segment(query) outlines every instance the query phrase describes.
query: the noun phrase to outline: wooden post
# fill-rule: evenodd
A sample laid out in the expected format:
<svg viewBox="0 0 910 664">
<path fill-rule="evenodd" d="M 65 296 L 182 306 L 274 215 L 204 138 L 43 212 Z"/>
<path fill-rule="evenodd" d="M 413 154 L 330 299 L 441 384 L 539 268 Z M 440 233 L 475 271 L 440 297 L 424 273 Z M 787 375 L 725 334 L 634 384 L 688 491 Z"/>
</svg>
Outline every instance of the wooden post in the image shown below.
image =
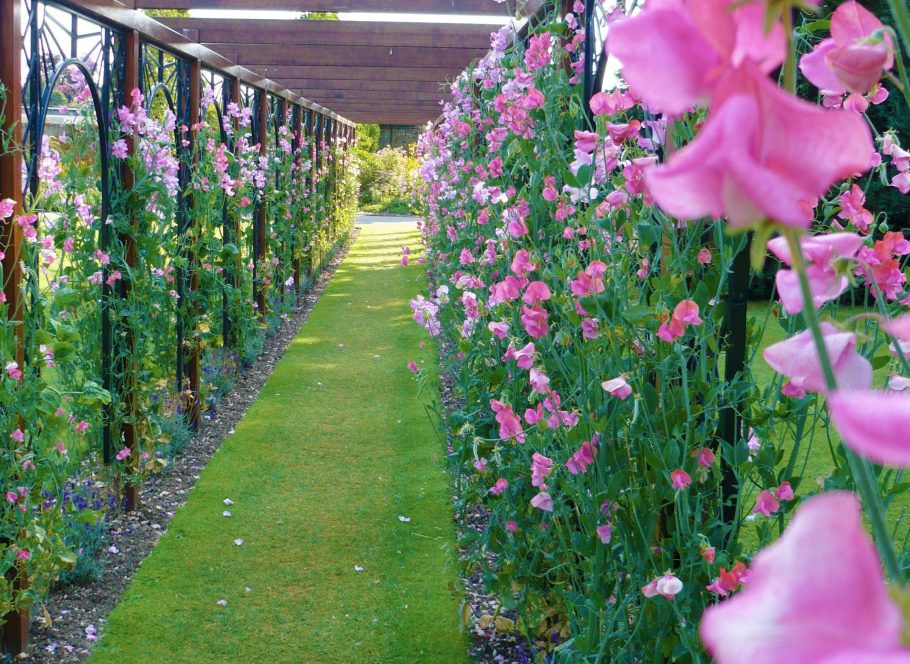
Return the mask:
<svg viewBox="0 0 910 664">
<path fill-rule="evenodd" d="M 285 126 L 288 118 L 288 109 L 287 100 L 283 97 L 279 97 L 279 103 L 277 121 L 277 127 Z M 282 306 L 284 305 L 286 291 L 284 275 L 284 271 L 287 266 L 282 265 L 280 273 L 276 268 L 275 273 L 279 278 L 274 285 L 280 294 Z M 290 180 L 290 175 L 276 172 L 275 177 L 279 187 L 288 188 L 292 186 Z M 281 239 L 281 245 L 279 249 L 279 257 L 283 259 L 287 251 L 287 247 L 284 239 Z M 287 218 L 277 219 L 273 220 L 279 227 L 291 223 Z M 275 140 L 275 137 L 269 136 L 270 140 Z M 293 160 L 293 148 L 292 150 L 292 162 Z"/>
<path fill-rule="evenodd" d="M 189 341 L 185 338 L 185 344 L 189 343 L 189 348 L 180 350 L 187 353 L 187 370 L 188 422 L 193 431 L 198 430 L 202 423 L 201 384 L 201 351 L 197 333 L 198 325 L 196 321 L 199 305 L 194 301 L 192 313 L 194 322 L 189 334 Z M 194 167 L 198 158 L 194 151 L 197 129 L 200 119 L 201 93 L 201 62 L 195 58 L 189 62 L 189 129 L 187 150 L 193 157 L 191 168 Z M 189 285 L 188 297 L 197 292 L 199 288 L 197 257 L 192 250 L 188 255 Z M 195 199 L 191 196 L 189 200 L 190 220 L 184 232 L 190 231 L 195 234 L 193 210 Z"/>
<path fill-rule="evenodd" d="M 255 231 L 256 237 L 254 257 L 256 267 L 255 278 L 256 276 L 255 295 L 259 316 L 265 318 L 267 311 L 267 303 L 266 292 L 259 280 L 259 266 L 263 265 L 268 256 L 267 245 L 267 205 L 265 200 L 260 200 L 256 212 L 256 226 Z M 261 156 L 267 155 L 268 123 L 268 92 L 262 88 L 256 91 L 258 106 L 258 134 L 257 139 L 259 143 Z"/>
<path fill-rule="evenodd" d="M 22 229 L 14 221 L 14 217 L 22 213 L 23 193 L 22 166 L 22 152 L 16 149 L 7 154 L 0 154 L 0 199 L 11 199 L 15 202 L 14 216 L 0 224 L 0 249 L 3 253 L 2 265 L 3 291 L 6 298 L 7 316 L 15 324 L 15 359 L 22 367 L 25 359 L 23 333 L 24 304 L 21 291 L 21 259 Z M 0 79 L 6 90 L 5 110 L 2 129 L 11 135 L 15 149 L 22 143 L 22 110 L 21 58 L 22 52 L 21 23 L 24 12 L 21 0 L 4 0 L 0 6 Z M 29 641 L 30 610 L 26 608 L 19 612 L 8 613 L 4 618 L 2 637 L 4 647 L 15 655 L 24 651 Z M 10 571 L 16 574 L 14 585 L 16 591 L 24 590 L 27 586 L 24 570 L 18 564 Z"/>
<path fill-rule="evenodd" d="M 300 189 L 306 186 L 303 176 L 301 166 L 303 160 L 301 150 L 303 143 L 303 109 L 299 104 L 295 104 L 293 109 L 294 115 L 293 125 L 295 129 L 294 140 L 295 179 L 297 183 L 295 187 L 296 196 L 300 197 Z M 296 302 L 299 306 L 301 292 L 300 241 L 302 237 L 301 228 L 303 222 L 302 218 L 297 217 L 293 220 L 295 225 L 295 236 L 293 266 L 293 273 Z"/>
<path fill-rule="evenodd" d="M 131 451 L 127 473 L 133 475 L 138 474 L 140 459 L 140 453 L 136 427 L 137 405 L 135 393 L 138 367 L 135 358 L 135 338 L 132 329 L 127 325 L 125 340 L 128 349 L 126 361 L 121 360 L 118 373 L 120 383 L 117 387 L 124 405 L 125 416 L 120 429 L 120 435 L 123 445 Z M 126 31 L 124 43 L 125 53 L 122 86 L 125 104 L 129 104 L 132 91 L 139 88 L 140 65 L 140 39 L 137 30 Z M 131 275 L 137 264 L 135 237 L 135 219 L 131 225 L 132 229 L 130 233 L 121 234 L 120 239 L 125 251 L 125 261 Z M 137 510 L 140 502 L 140 491 L 138 482 L 130 481 L 123 490 L 127 511 Z M 119 283 L 119 297 L 125 300 L 129 298 L 132 288 L 130 275 L 125 275 Z M 124 163 L 121 173 L 124 189 L 129 191 L 133 185 L 133 174 L 128 164 Z M 134 137 L 125 137 L 131 155 L 135 153 L 137 145 Z M 132 217 L 136 214 L 136 210 L 125 210 Z"/>
<path fill-rule="evenodd" d="M 240 275 L 243 268 L 240 248 L 241 244 L 240 229 L 240 216 L 236 212 L 228 215 L 223 232 L 225 243 L 232 243 L 238 248 L 238 253 L 232 267 L 226 267 L 227 272 L 225 278 L 235 292 L 240 286 Z M 234 322 L 233 317 L 237 313 L 229 308 L 224 323 L 224 348 L 235 348 L 237 344 L 234 331 Z M 233 78 L 225 81 L 225 85 L 230 87 L 230 101 L 240 107 L 241 103 L 241 86 L 239 78 Z M 231 120 L 233 135 L 228 139 L 229 147 L 233 150 L 236 145 L 238 135 L 240 131 L 240 119 L 234 116 Z"/>
</svg>

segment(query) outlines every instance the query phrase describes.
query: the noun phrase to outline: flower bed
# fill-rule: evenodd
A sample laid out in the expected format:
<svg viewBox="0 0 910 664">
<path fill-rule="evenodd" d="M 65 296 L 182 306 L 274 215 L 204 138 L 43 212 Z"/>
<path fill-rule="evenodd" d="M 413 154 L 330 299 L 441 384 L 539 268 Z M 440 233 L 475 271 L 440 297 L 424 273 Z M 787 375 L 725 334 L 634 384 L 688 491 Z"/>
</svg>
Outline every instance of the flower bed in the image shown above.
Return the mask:
<svg viewBox="0 0 910 664">
<path fill-rule="evenodd" d="M 447 417 L 454 470 L 467 479 L 461 509 L 481 502 L 492 515 L 482 533 L 465 532 L 473 560 L 505 610 L 516 610 L 542 661 L 677 661 L 760 662 L 909 661 L 901 642 L 901 608 L 886 595 L 885 580 L 902 589 L 906 526 L 899 520 L 903 466 L 910 464 L 907 289 L 904 265 L 910 244 L 882 211 L 867 211 L 863 193 L 873 176 L 907 194 L 910 162 L 895 132 L 869 126 L 861 112 L 893 95 L 910 96 L 905 68 L 910 22 L 903 8 L 892 2 L 897 33 L 853 1 L 840 4 L 830 22 L 832 38 L 818 41 L 819 18 L 778 4 L 692 3 L 653 4 L 632 12 L 596 10 L 609 26 L 608 51 L 622 62 L 626 86 L 584 98 L 585 2 L 563 17 L 554 8 L 521 40 L 508 27 L 493 35 L 491 53 L 455 81 L 442 121 L 421 138 L 425 258 L 438 286 L 410 303 L 417 323 L 452 342 L 450 366 L 461 408 Z M 762 332 L 744 316 L 748 263 L 758 272 L 769 259 L 776 267 L 774 317 L 788 336 L 755 358 L 775 371 L 770 385 L 756 383 L 749 363 Z M 830 473 L 819 481 L 803 471 L 810 456 L 825 455 Z M 797 64 L 816 91 L 812 102 L 796 97 Z M 837 300 L 853 285 L 864 307 L 838 307 Z M 861 526 L 859 502 L 860 495 L 873 538 Z"/>
</svg>

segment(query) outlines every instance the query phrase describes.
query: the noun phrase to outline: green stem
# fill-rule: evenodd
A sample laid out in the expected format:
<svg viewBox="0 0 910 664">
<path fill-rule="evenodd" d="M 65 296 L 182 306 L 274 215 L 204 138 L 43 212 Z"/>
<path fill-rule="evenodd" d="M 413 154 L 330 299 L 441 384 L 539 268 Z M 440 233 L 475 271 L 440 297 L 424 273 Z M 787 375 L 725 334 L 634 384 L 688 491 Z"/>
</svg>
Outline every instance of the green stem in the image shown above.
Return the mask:
<svg viewBox="0 0 910 664">
<path fill-rule="evenodd" d="M 895 44 L 894 55 L 902 86 L 902 93 L 910 109 L 910 90 L 904 57 L 905 52 L 910 58 L 910 13 L 905 0 L 887 0 L 903 49 L 900 44 Z"/>
<path fill-rule="evenodd" d="M 788 36 L 787 47 L 787 55 L 784 65 L 784 88 L 792 94 L 796 94 L 796 62 L 795 33 L 793 27 L 793 17 L 792 10 L 786 7 L 782 13 L 782 20 L 784 32 Z"/>
<path fill-rule="evenodd" d="M 902 585 L 905 581 L 905 575 L 899 561 L 889 532 L 882 502 L 870 464 L 845 446 L 845 451 L 853 476 L 854 481 L 863 503 L 885 568 L 890 578 Z M 824 339 L 819 319 L 813 303 L 810 286 L 798 233 L 795 229 L 787 229 L 785 233 L 791 256 L 791 266 L 798 274 L 803 301 L 803 317 L 813 337 L 828 392 L 833 392 L 837 390 L 836 378 Z"/>
</svg>

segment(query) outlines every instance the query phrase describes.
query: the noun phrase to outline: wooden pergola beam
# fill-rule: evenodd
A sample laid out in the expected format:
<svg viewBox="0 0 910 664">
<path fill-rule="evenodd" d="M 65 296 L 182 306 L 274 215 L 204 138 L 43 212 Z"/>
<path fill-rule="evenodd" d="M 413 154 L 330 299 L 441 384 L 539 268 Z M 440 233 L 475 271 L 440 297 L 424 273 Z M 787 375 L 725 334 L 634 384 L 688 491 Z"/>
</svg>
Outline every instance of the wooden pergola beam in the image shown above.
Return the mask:
<svg viewBox="0 0 910 664">
<path fill-rule="evenodd" d="M 206 43 L 206 47 L 216 52 L 229 53 L 241 64 L 261 68 L 272 76 L 273 68 L 279 67 L 323 63 L 337 63 L 343 67 L 343 63 L 351 63 L 347 66 L 374 70 L 404 67 L 420 67 L 424 69 L 464 69 L 473 59 L 483 57 L 487 51 L 483 49 L 457 48 L 394 47 L 362 45 L 358 46 L 338 46 L 294 45 Z"/>
<path fill-rule="evenodd" d="M 201 43 L 240 44 L 351 46 L 363 45 L 393 47 L 464 48 L 488 49 L 490 45 L 490 34 L 496 26 L 422 23 L 389 23 L 350 21 L 294 21 L 267 19 L 261 20 L 211 19 L 201 18 L 160 19 L 166 25 Z"/>
<path fill-rule="evenodd" d="M 445 68 L 426 68 L 419 66 L 408 66 L 388 68 L 380 67 L 366 67 L 354 65 L 323 64 L 273 65 L 267 67 L 270 76 L 277 80 L 298 79 L 326 80 L 379 81 L 398 81 L 440 83 L 452 80 L 463 71 L 465 66 Z M 257 71 L 265 71 L 265 66 L 249 65 Z"/>
<path fill-rule="evenodd" d="M 278 10 L 329 12 L 388 12 L 442 14 L 463 14 L 507 17 L 507 3 L 499 4 L 490 0 L 269 0 L 268 9 Z M 263 10 L 262 0 L 130 0 L 136 8 L 159 9 L 198 9 Z"/>
<path fill-rule="evenodd" d="M 321 92 L 353 91 L 374 92 L 405 92 L 432 93 L 438 96 L 449 94 L 449 86 L 444 83 L 424 81 L 389 81 L 367 80 L 339 80 L 288 78 L 280 81 L 291 90 L 300 91 L 306 96 L 306 91 L 315 94 Z"/>
</svg>

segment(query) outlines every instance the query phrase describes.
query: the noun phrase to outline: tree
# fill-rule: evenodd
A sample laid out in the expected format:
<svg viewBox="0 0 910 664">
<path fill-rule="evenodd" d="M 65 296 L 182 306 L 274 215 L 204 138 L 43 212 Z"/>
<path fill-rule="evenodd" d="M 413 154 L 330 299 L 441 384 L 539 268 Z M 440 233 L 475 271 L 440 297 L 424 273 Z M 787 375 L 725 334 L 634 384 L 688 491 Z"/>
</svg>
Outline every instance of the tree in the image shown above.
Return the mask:
<svg viewBox="0 0 910 664">
<path fill-rule="evenodd" d="M 153 18 L 190 18 L 189 10 L 150 10 L 144 10 L 147 15 Z"/>
<path fill-rule="evenodd" d="M 335 21 L 339 20 L 338 14 L 334 12 L 304 12 L 300 18 L 300 20 L 331 20 Z"/>
</svg>

